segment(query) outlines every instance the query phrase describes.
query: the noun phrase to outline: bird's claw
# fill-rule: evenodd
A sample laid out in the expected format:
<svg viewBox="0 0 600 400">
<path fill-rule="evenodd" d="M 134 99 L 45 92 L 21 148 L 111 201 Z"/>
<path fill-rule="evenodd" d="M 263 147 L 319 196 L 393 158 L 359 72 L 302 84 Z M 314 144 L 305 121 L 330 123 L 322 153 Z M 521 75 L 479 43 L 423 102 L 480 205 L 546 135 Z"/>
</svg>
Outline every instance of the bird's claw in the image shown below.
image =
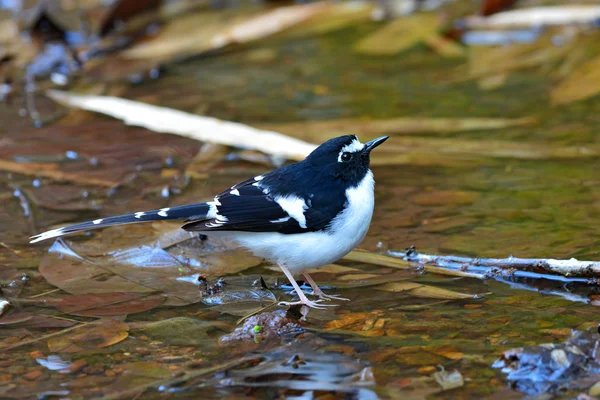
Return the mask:
<svg viewBox="0 0 600 400">
<path fill-rule="evenodd" d="M 338 295 L 330 295 L 323 293 L 319 294 L 318 295 L 321 300 L 329 301 L 333 300 L 346 301 L 350 301 L 350 299 L 337 296 Z"/>
<path fill-rule="evenodd" d="M 303 305 L 304 305 L 311 308 L 318 309 L 326 309 L 326 307 L 334 307 L 338 305 L 334 304 L 318 304 L 325 301 L 321 299 L 313 301 L 306 299 L 307 300 L 303 300 L 292 302 L 290 302 L 282 301 L 277 304 L 281 306 Z"/>
</svg>

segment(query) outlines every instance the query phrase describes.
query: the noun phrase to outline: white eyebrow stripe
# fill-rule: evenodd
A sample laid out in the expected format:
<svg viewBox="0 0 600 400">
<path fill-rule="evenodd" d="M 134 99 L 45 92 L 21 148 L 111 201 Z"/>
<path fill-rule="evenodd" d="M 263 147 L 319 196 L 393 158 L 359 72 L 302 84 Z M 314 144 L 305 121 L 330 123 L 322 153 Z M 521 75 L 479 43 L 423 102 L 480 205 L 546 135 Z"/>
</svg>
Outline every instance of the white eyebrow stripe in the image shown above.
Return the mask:
<svg viewBox="0 0 600 400">
<path fill-rule="evenodd" d="M 303 199 L 292 195 L 286 196 L 279 196 L 275 197 L 275 201 L 289 216 L 297 221 L 301 228 L 306 229 L 306 218 L 304 214 L 308 207 Z"/>
<path fill-rule="evenodd" d="M 341 157 L 343 153 L 353 153 L 358 152 L 363 150 L 364 146 L 358 139 L 354 139 L 350 144 L 344 146 L 340 151 L 338 157 L 338 162 L 342 162 Z"/>
</svg>

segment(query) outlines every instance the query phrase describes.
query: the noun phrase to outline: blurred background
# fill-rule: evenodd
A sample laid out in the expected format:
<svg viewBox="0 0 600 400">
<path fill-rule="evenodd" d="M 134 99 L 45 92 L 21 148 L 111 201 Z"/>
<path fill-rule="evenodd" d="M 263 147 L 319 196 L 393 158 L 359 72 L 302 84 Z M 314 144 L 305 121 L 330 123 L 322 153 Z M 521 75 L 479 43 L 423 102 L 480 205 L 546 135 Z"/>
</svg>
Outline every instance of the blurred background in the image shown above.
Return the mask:
<svg viewBox="0 0 600 400">
<path fill-rule="evenodd" d="M 595 336 L 571 340 L 585 353 L 596 345 L 598 277 L 516 277 L 505 271 L 475 276 L 426 272 L 400 259 L 410 245 L 422 253 L 487 258 L 517 257 L 599 260 L 600 195 L 598 130 L 600 126 L 600 1 L 490 0 L 271 1 L 213 0 L 0 0 L 0 289 L 0 398 L 29 398 L 37 396 L 120 398 L 205 395 L 209 398 L 253 396 L 264 398 L 519 398 L 548 392 L 557 398 L 594 398 L 600 393 L 595 354 L 582 371 L 580 355 L 566 350 L 558 358 L 539 344 L 564 342 L 574 329 L 593 329 Z M 178 227 L 156 224 L 111 229 L 30 246 L 27 237 L 59 226 L 123 213 L 205 201 L 232 184 L 304 157 L 316 144 L 343 134 L 357 134 L 363 142 L 386 134 L 392 137 L 371 156 L 376 185 L 376 208 L 370 231 L 360 248 L 371 256 L 353 256 L 315 272 L 317 279 L 353 301 L 331 310 L 311 312 L 306 323 L 275 317 L 269 307 L 287 293 L 278 269 L 227 243 L 213 243 L 175 233 Z M 512 366 L 529 372 L 511 376 L 492 366 L 504 350 L 533 345 L 543 367 Z M 273 332 L 283 328 L 295 333 L 292 338 L 258 339 L 246 331 L 271 324 Z M 199 295 L 197 286 L 203 275 L 215 286 L 209 297 Z M 240 318 L 254 314 L 264 319 L 253 320 L 243 335 L 236 330 Z M 236 346 L 223 357 L 223 335 Z M 297 356 L 311 367 L 310 373 L 298 368 Z M 223 293 L 219 277 L 230 283 Z M 279 135 L 265 140 L 266 131 Z"/>
</svg>

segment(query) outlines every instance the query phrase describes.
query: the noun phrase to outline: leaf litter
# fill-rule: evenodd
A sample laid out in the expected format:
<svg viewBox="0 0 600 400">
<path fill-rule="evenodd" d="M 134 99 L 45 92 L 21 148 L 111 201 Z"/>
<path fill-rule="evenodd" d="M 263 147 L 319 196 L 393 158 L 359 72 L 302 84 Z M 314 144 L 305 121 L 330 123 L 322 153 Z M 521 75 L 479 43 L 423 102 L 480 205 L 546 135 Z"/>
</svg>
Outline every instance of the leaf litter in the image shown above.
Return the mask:
<svg viewBox="0 0 600 400">
<path fill-rule="evenodd" d="M 48 340 L 48 347 L 50 351 L 60 353 L 68 353 L 79 352 L 107 347 L 125 340 L 129 335 L 129 326 L 125 323 L 109 319 L 105 319 L 91 323 L 80 329 L 52 338 Z"/>
<path fill-rule="evenodd" d="M 517 340 L 513 335 L 522 334 L 522 332 L 511 332 L 507 333 L 503 331 L 501 335 L 495 336 L 496 332 L 491 331 L 492 328 L 497 329 L 495 321 L 488 324 L 479 324 L 476 326 L 461 319 L 461 314 L 453 313 L 452 315 L 462 322 L 451 326 L 445 321 L 443 312 L 454 312 L 454 307 L 461 303 L 454 301 L 445 303 L 441 302 L 433 303 L 443 311 L 436 313 L 435 307 L 428 307 L 414 310 L 415 319 L 422 319 L 430 324 L 424 324 L 419 325 L 412 321 L 408 321 L 407 325 L 407 331 L 403 331 L 396 322 L 401 320 L 407 316 L 399 313 L 386 314 L 392 311 L 386 309 L 385 313 L 381 315 L 377 314 L 368 316 L 364 315 L 360 323 L 356 324 L 362 328 L 365 327 L 365 332 L 371 332 L 365 335 L 366 336 L 384 333 L 388 336 L 386 340 L 391 340 L 385 343 L 393 343 L 396 349 L 411 345 L 406 342 L 413 341 L 424 341 L 437 340 L 435 335 L 448 335 L 448 338 L 455 341 L 459 341 L 464 340 L 460 337 L 472 337 L 474 333 L 488 332 L 481 337 L 491 337 L 491 344 L 495 346 L 507 337 L 511 340 Z M 179 263 L 175 265 L 186 265 L 186 262 L 194 258 L 189 256 L 195 251 L 189 251 L 183 246 L 178 250 L 170 249 L 169 246 L 158 246 L 162 251 L 151 252 L 139 242 L 137 246 L 130 245 L 136 240 L 140 240 L 144 237 L 142 231 L 137 233 L 130 239 L 124 231 L 119 231 L 114 237 L 106 242 L 110 245 L 109 251 L 103 252 L 99 246 L 92 249 L 94 245 L 90 241 L 82 246 L 83 251 L 89 243 L 89 252 L 82 251 L 75 245 L 71 246 L 72 252 L 71 256 L 75 256 L 80 253 L 84 255 L 82 262 L 88 259 L 95 262 L 101 259 L 103 264 L 105 258 L 116 257 L 120 263 L 124 264 L 131 263 L 139 263 L 146 262 L 150 259 L 156 257 L 156 263 L 158 269 L 173 262 L 172 257 Z M 380 266 L 379 268 L 365 271 L 361 273 L 362 266 L 360 268 L 353 268 L 358 263 L 368 262 L 374 265 L 383 265 L 377 263 L 384 263 L 389 266 L 385 268 L 396 268 L 402 271 L 396 271 L 399 279 L 404 273 L 404 279 L 411 275 L 413 267 L 403 262 L 393 262 L 386 258 L 380 258 L 381 255 L 375 254 L 371 256 L 360 255 L 364 259 L 369 261 L 360 261 L 360 257 L 356 257 L 347 262 L 352 263 L 352 267 L 345 268 L 356 269 L 359 271 L 337 269 L 332 267 L 329 271 L 324 270 L 325 275 L 328 273 L 340 276 L 334 276 L 331 280 L 334 284 L 345 280 L 350 282 L 350 284 L 357 284 L 361 280 L 369 280 L 376 281 L 377 277 L 390 278 L 394 275 Z M 386 392 L 395 394 L 400 397 L 409 393 L 413 394 L 434 393 L 439 390 L 439 385 L 429 377 L 422 380 L 413 376 L 408 378 L 392 369 L 388 370 L 382 367 L 376 369 L 379 385 L 386 385 Z M 149 370 L 155 369 L 159 371 L 155 374 L 149 373 L 140 375 L 154 376 L 155 380 L 151 380 L 151 386 L 144 383 L 132 392 L 130 391 L 131 397 L 136 396 L 144 390 L 149 387 L 158 387 L 156 379 L 161 380 L 161 378 L 163 383 L 171 379 L 168 383 L 173 384 L 172 378 L 168 374 L 169 369 L 164 364 L 158 363 L 145 362 L 138 368 L 144 371 L 145 367 Z M 418 157 L 422 157 L 443 151 L 447 148 L 444 142 L 424 142 L 423 148 L 412 147 L 412 142 L 396 142 L 396 144 L 402 143 L 402 145 L 412 149 L 418 149 L 415 153 Z M 474 143 L 471 141 L 466 141 L 460 145 L 465 145 L 467 149 L 457 153 L 459 158 L 464 158 L 464 154 L 475 154 L 479 151 L 492 152 L 496 150 L 482 149 L 482 147 L 477 148 L 476 146 L 468 147 Z M 533 143 L 529 146 L 525 143 L 527 148 L 525 153 L 516 152 L 516 158 L 525 158 L 530 157 L 535 160 L 539 155 L 535 148 L 538 143 Z M 552 152 L 557 149 L 552 148 L 548 153 L 548 148 L 540 145 L 539 150 L 549 158 L 562 156 L 558 151 L 554 153 Z M 266 385 L 262 379 L 258 384 L 250 379 L 245 379 L 239 385 L 243 387 L 250 387 L 255 388 L 261 385 Z M 499 154 L 505 154 L 504 157 L 512 151 L 519 148 L 516 141 L 514 146 L 507 145 L 505 148 L 500 148 Z M 419 359 L 420 353 L 416 351 L 413 353 L 408 353 L 405 358 L 398 357 L 398 360 L 407 361 Z M 281 383 L 282 387 L 292 388 L 305 387 L 309 387 L 311 382 L 307 386 L 303 386 L 297 382 L 288 382 Z M 197 378 L 197 375 L 190 374 L 190 369 L 186 369 L 184 375 L 178 383 L 185 382 L 187 380 Z M 295 358 L 285 366 L 294 368 L 294 366 L 302 368 L 302 358 Z M 185 238 L 168 238 L 164 241 L 174 243 L 173 247 L 178 248 L 182 242 L 180 239 L 185 240 Z M 126 382 L 125 379 L 120 387 L 126 390 L 132 390 L 132 385 Z M 132 247 L 139 247 L 149 253 L 151 253 L 150 256 L 144 255 L 142 251 L 129 250 Z M 199 373 L 203 377 L 216 370 L 210 368 Z M 210 385 L 219 382 L 214 380 L 203 380 L 202 385 Z M 447 351 L 442 355 L 438 356 L 437 360 L 442 360 L 453 352 Z M 127 370 L 130 368 L 134 370 L 138 367 L 125 363 L 121 366 Z M 472 290 L 462 288 L 455 292 L 459 293 L 476 292 Z M 135 296 L 140 296 L 140 293 L 125 292 L 133 297 L 131 301 L 135 303 Z M 405 151 L 405 148 L 398 146 L 392 151 L 395 153 Z M 98 309 L 100 312 L 104 306 L 105 302 L 99 300 Z M 570 152 L 575 148 L 566 146 L 566 150 L 571 156 L 576 153 Z M 400 279 L 397 283 L 408 283 L 404 287 L 415 287 L 410 285 L 413 282 L 404 282 Z M 152 291 L 147 293 L 142 293 L 141 296 L 155 296 Z M 99 277 L 99 280 L 111 277 L 110 273 Z M 168 310 L 162 309 L 156 311 L 158 316 L 164 312 L 168 312 Z M 406 333 L 411 329 L 418 333 L 412 336 Z M 388 380 L 387 376 L 392 374 L 396 372 L 397 376 Z M 28 173 L 35 176 L 35 169 L 30 169 Z M 382 308 L 389 304 L 386 299 L 386 302 L 381 302 Z M 435 125 L 431 132 L 438 130 L 443 131 L 443 128 L 435 128 Z M 119 248 L 119 241 L 128 242 Z M 252 368 L 261 362 L 259 361 L 253 361 Z M 42 162 L 37 168 L 43 170 L 44 166 Z M 470 326 L 470 329 L 463 329 L 461 325 Z M 531 341 L 536 339 L 529 336 L 530 332 L 526 334 Z M 585 157 L 584 155 L 576 155 L 572 158 Z M 490 382 L 491 389 L 487 390 L 494 390 L 495 386 Z M 415 160 L 403 160 L 404 164 Z M 364 307 L 364 303 L 357 303 L 360 307 Z M 229 363 L 224 370 L 233 366 Z M 145 243 L 143 245 L 152 246 L 152 243 Z M 507 141 L 499 144 L 512 144 Z M 96 342 L 101 342 L 100 338 L 96 338 Z M 107 378 L 112 379 L 109 375 L 101 378 Z M 183 277 L 191 277 L 195 275 L 186 275 Z M 104 235 L 99 235 L 98 238 L 102 239 Z M 546 329 L 545 332 L 551 332 L 551 329 Z M 408 294 L 412 290 L 404 290 Z M 261 379 L 265 376 L 259 373 Z M 461 362 L 457 358 L 454 362 Z M 432 373 L 430 369 L 427 369 L 428 373 Z M 68 297 L 68 295 L 60 295 L 63 297 Z M 475 367 L 481 368 L 482 364 Z M 313 141 L 318 142 L 317 137 Z M 431 149 L 425 149 L 428 145 Z M 447 166 L 450 163 L 441 164 Z M 110 295 L 110 291 L 104 294 Z M 185 309 L 177 309 L 181 312 Z M 73 381 L 75 387 L 77 381 Z M 330 386 L 328 388 L 333 390 L 334 388 Z M 427 237 L 431 238 L 434 236 L 430 235 Z M 79 182 L 84 183 L 80 178 Z M 588 149 L 584 149 L 583 154 Z M 486 158 L 488 153 L 484 153 Z M 391 161 L 389 165 L 394 165 Z M 223 268 L 228 267 L 223 264 Z M 519 326 L 516 322 L 514 326 Z M 424 366 L 430 368 L 431 365 Z M 365 377 L 369 374 L 365 372 Z M 240 381 L 235 381 L 237 385 Z M 206 386 L 202 386 L 204 391 Z M 389 284 L 389 282 L 378 282 L 385 283 Z M 174 386 L 170 387 L 177 390 Z M 374 304 L 368 304 L 374 307 Z M 480 310 L 474 310 L 480 313 Z M 488 328 L 484 325 L 490 325 Z M 206 347 L 201 350 L 207 350 Z M 190 351 L 185 349 L 181 351 Z M 358 372 L 364 372 L 364 369 Z M 540 60 L 544 58 L 540 56 Z M 169 256 L 165 255 L 165 251 Z M 331 332 L 335 334 L 339 332 Z M 199 383 L 197 379 L 195 383 Z M 397 303 L 392 304 L 397 306 Z M 279 366 L 275 365 L 276 369 Z M 434 272 L 436 270 L 429 270 Z M 103 385 L 96 385 L 97 387 Z M 430 147 L 435 144 L 436 146 Z M 433 358 L 427 359 L 432 360 Z"/>
</svg>

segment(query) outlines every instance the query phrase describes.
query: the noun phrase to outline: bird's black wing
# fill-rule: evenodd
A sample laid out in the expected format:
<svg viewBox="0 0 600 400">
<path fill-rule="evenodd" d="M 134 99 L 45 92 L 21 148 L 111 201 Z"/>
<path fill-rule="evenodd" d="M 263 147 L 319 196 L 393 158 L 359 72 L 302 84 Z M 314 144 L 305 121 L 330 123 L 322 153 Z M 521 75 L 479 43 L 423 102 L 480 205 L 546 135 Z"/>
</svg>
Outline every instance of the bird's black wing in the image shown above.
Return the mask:
<svg viewBox="0 0 600 400">
<path fill-rule="evenodd" d="M 216 214 L 213 218 L 190 221 L 181 228 L 190 231 L 237 231 L 260 232 L 276 232 L 288 234 L 305 232 L 317 230 L 329 222 L 325 220 L 327 216 L 312 212 L 310 198 L 304 198 L 298 195 L 292 197 L 298 201 L 291 216 L 282 206 L 281 197 L 290 197 L 273 192 L 269 185 L 265 183 L 260 179 L 249 179 L 216 196 L 214 202 L 208 203 L 213 205 Z M 298 211 L 305 217 L 305 223 L 301 224 L 298 220 Z M 303 201 L 305 205 L 304 210 L 297 205 Z M 314 214 L 318 219 L 308 218 Z"/>
</svg>

